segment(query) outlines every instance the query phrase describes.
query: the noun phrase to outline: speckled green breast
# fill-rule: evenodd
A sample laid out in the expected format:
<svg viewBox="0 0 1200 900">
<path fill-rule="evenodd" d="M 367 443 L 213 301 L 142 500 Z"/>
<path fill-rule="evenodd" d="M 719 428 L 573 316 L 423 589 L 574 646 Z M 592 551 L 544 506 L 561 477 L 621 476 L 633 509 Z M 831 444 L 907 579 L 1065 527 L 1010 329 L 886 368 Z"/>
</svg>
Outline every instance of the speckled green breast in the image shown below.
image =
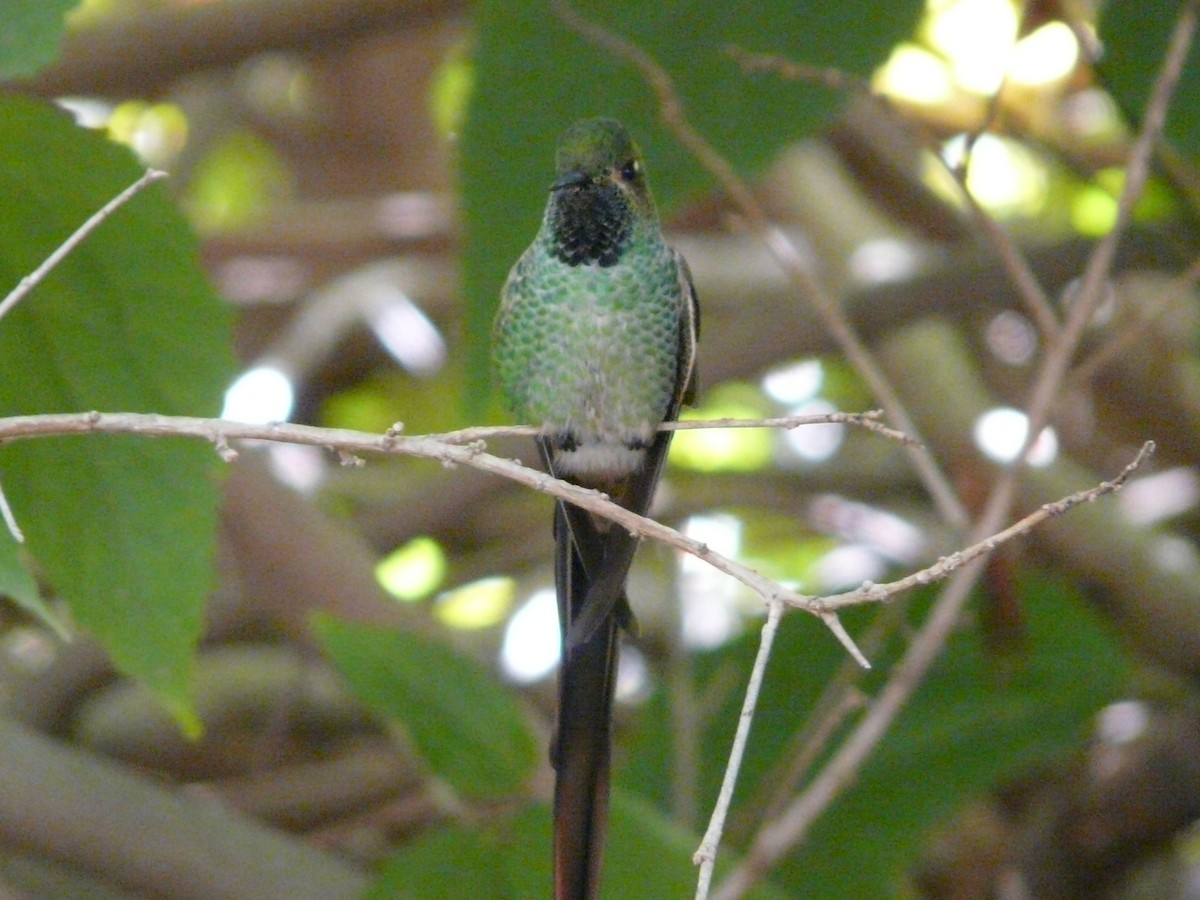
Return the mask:
<svg viewBox="0 0 1200 900">
<path fill-rule="evenodd" d="M 577 444 L 646 445 L 664 418 L 676 387 L 679 335 L 684 299 L 677 259 L 654 226 L 637 235 L 618 263 L 605 267 L 593 264 L 569 266 L 550 254 L 541 236 L 520 258 L 506 284 L 494 336 L 494 357 L 505 404 L 517 420 L 568 434 Z"/>
</svg>

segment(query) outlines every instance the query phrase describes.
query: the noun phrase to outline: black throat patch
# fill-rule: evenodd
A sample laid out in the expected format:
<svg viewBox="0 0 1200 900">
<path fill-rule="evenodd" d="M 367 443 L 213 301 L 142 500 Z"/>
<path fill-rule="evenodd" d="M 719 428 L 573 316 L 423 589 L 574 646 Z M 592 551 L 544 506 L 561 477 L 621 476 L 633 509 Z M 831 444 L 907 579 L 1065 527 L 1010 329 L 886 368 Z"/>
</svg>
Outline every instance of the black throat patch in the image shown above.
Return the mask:
<svg viewBox="0 0 1200 900">
<path fill-rule="evenodd" d="M 633 221 L 632 211 L 625 196 L 615 184 L 610 182 L 599 185 L 585 185 L 562 189 L 555 196 L 551 222 L 553 235 L 553 256 L 570 266 L 595 263 L 603 267 L 613 266 L 619 260 L 631 237 Z"/>
</svg>

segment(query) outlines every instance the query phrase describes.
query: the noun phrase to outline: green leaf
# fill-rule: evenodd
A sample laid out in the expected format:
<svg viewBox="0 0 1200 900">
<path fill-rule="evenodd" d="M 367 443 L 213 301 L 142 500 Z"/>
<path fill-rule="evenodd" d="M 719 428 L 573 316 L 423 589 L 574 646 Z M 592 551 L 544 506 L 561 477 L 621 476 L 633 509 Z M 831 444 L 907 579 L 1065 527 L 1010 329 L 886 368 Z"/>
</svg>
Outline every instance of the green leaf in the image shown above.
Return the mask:
<svg viewBox="0 0 1200 900">
<path fill-rule="evenodd" d="M 465 896 L 475 900 L 515 900 L 522 895 L 515 893 L 504 874 L 504 842 L 513 841 L 519 845 L 531 843 L 542 835 L 528 833 L 532 824 L 528 819 L 506 824 L 503 837 L 491 828 L 474 829 L 463 826 L 451 825 L 423 835 L 389 858 L 374 883 L 364 895 L 363 900 L 396 900 L 401 897 L 419 900 L 459 900 Z M 549 882 L 548 877 L 538 894 L 544 894 Z"/>
<path fill-rule="evenodd" d="M 535 804 L 510 818 L 475 829 L 452 825 L 414 841 L 392 857 L 366 897 L 370 900 L 409 897 L 431 900 L 469 897 L 473 900 L 513 900 L 550 895 L 552 882 L 552 811 L 547 804 Z M 613 792 L 601 890 L 603 900 L 659 900 L 692 896 L 699 874 L 691 859 L 700 837 L 667 821 L 656 809 L 625 791 Z M 764 882 L 746 895 L 755 900 L 777 900 L 787 895 Z"/>
<path fill-rule="evenodd" d="M 148 684 L 186 725 L 195 727 L 188 691 L 192 653 L 202 629 L 204 604 L 211 585 L 219 461 L 209 447 L 193 442 L 127 437 L 90 436 L 22 441 L 0 448 L 0 476 L 32 553 L 51 585 L 67 601 L 76 623 L 99 639 L 120 669 Z M 98 410 L 215 416 L 232 371 L 228 309 L 214 295 L 197 263 L 197 242 L 159 185 L 143 192 L 104 223 L 0 323 L 0 412 L 11 415 Z M 142 171 L 125 149 L 75 125 L 56 108 L 8 95 L 0 101 L 0 283 L 14 287 L 98 208 L 135 180 Z"/>
<path fill-rule="evenodd" d="M 1078 746 L 1095 711 L 1119 696 L 1130 666 L 1116 641 L 1097 622 L 1075 590 L 1056 582 L 1031 578 L 1022 585 L 1021 598 L 1027 617 L 1029 654 L 998 673 L 996 660 L 982 649 L 977 631 L 964 629 L 953 638 L 926 681 L 894 725 L 857 780 L 818 820 L 807 839 L 775 874 L 778 883 L 805 897 L 900 897 L 899 884 L 933 826 L 1001 779 L 1068 754 Z M 769 666 L 730 820 L 755 822 L 779 782 L 778 767 L 818 694 L 845 657 L 838 644 L 807 617 L 791 617 L 783 623 Z M 646 711 L 620 782 L 665 809 L 670 801 L 669 713 L 659 704 Z M 707 814 L 716 796 L 744 688 L 744 679 L 728 694 L 701 741 L 701 809 Z M 748 673 L 758 639 L 756 635 L 698 661 L 701 690 L 711 677 L 726 681 L 732 672 Z M 898 647 L 872 660 L 876 668 L 867 685 L 874 691 L 888 677 Z M 850 632 L 870 613 L 861 610 L 850 617 Z M 729 835 L 721 853 L 736 852 L 736 838 Z M 917 603 L 916 622 L 928 603 Z"/>
<path fill-rule="evenodd" d="M 22 558 L 20 546 L 4 524 L 0 522 L 0 597 L 8 597 L 18 606 L 37 618 L 58 633 L 61 637 L 66 637 L 68 630 L 49 609 L 42 600 L 35 581 Z"/>
<path fill-rule="evenodd" d="M 65 28 L 65 14 L 79 4 L 79 0 L 7 0 L 2 9 L 4 25 L 0 30 L 0 80 L 27 77 L 53 62 L 58 56 Z"/>
<path fill-rule="evenodd" d="M 435 773 L 462 794 L 473 799 L 508 796 L 524 786 L 538 762 L 538 745 L 515 698 L 490 671 L 458 652 L 414 634 L 345 622 L 320 614 L 313 619 L 314 632 L 356 695 L 376 713 L 400 725 Z"/>
<path fill-rule="evenodd" d="M 624 121 L 645 151 L 650 183 L 665 213 L 713 186 L 712 180 L 662 125 L 652 91 L 632 66 L 579 37 L 560 23 L 547 2 L 512 3 L 507 0 L 485 0 L 476 7 L 475 85 L 462 138 L 461 177 L 465 243 L 463 271 L 474 362 L 471 384 L 486 385 L 486 336 L 504 276 L 536 231 L 552 176 L 555 139 L 577 118 L 608 114 Z M 635 0 L 589 0 L 574 4 L 580 12 L 640 45 L 665 67 L 675 81 L 692 123 L 747 177 L 753 177 L 785 144 L 819 130 L 841 103 L 843 96 L 811 82 L 787 82 L 774 75 L 748 75 L 723 49 L 729 45 L 868 76 L 898 40 L 912 33 L 924 4 L 916 0 L 867 0 L 855 3 L 768 1 L 739 5 L 735 14 L 719 0 L 676 0 L 654 4 Z"/>
<path fill-rule="evenodd" d="M 610 900 L 633 897 L 668 899 L 693 896 L 700 873 L 692 858 L 700 843 L 700 836 L 671 822 L 649 803 L 625 791 L 615 790 L 613 794 L 605 872 L 601 895 Z M 788 896 L 766 880 L 747 893 L 747 897 L 769 900 Z M 719 862 L 716 879 L 736 861 L 736 854 L 728 853 Z"/>
<path fill-rule="evenodd" d="M 1099 66 L 1106 86 L 1126 113 L 1137 124 L 1143 120 L 1154 81 L 1162 66 L 1170 36 L 1183 6 L 1178 0 L 1139 0 L 1139 2 L 1111 2 L 1103 4 L 1098 33 L 1105 50 Z M 1178 150 L 1195 159 L 1200 158 L 1200 65 L 1195 64 L 1199 51 L 1193 39 L 1188 62 L 1183 69 L 1172 99 L 1164 132 Z"/>
</svg>

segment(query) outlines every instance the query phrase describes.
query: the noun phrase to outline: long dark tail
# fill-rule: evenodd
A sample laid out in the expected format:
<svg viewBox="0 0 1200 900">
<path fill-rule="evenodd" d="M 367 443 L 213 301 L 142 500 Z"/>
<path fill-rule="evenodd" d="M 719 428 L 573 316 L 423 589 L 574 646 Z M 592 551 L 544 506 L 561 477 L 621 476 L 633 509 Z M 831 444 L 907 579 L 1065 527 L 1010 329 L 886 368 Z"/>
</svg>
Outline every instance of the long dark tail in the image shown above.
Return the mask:
<svg viewBox="0 0 1200 900">
<path fill-rule="evenodd" d="M 594 531 L 586 538 L 590 565 L 586 566 L 560 503 L 556 513 L 556 578 L 563 637 L 563 660 L 560 668 L 558 726 L 551 758 L 556 771 L 554 817 L 555 900 L 591 900 L 598 896 L 608 815 L 613 697 L 618 660 L 619 616 L 614 610 L 583 640 L 569 638 L 570 623 L 578 617 L 592 581 L 586 569 L 596 570 L 598 546 L 590 540 L 602 541 Z"/>
</svg>

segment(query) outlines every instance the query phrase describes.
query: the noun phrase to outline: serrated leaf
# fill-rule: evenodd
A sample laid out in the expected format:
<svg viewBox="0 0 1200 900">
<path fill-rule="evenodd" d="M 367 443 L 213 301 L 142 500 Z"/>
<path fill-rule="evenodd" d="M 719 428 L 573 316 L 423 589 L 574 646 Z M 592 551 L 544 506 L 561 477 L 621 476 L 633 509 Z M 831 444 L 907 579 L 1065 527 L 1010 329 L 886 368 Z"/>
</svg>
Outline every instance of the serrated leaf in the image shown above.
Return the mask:
<svg viewBox="0 0 1200 900">
<path fill-rule="evenodd" d="M 7 0 L 3 5 L 4 28 L 0 28 L 0 80 L 4 80 L 29 76 L 53 62 L 58 56 L 65 28 L 65 14 L 79 4 L 79 0 Z"/>
<path fill-rule="evenodd" d="M 646 153 L 649 180 L 661 209 L 666 212 L 714 185 L 710 177 L 661 123 L 653 93 L 633 66 L 581 38 L 558 21 L 548 1 L 512 4 L 506 0 L 486 0 L 476 6 L 475 84 L 462 137 L 461 176 L 465 245 L 463 273 L 473 353 L 472 384 L 487 385 L 485 344 L 503 276 L 536 232 L 552 175 L 555 140 L 566 126 L 584 116 L 609 115 L 623 120 Z M 867 0 L 855 3 L 825 3 L 772 0 L 740 5 L 732 15 L 729 5 L 715 0 L 674 0 L 657 4 L 632 0 L 590 0 L 573 4 L 578 11 L 646 49 L 673 76 L 692 123 L 748 178 L 758 172 L 785 145 L 822 128 L 844 96 L 812 82 L 787 82 L 774 75 L 748 75 L 724 50 L 729 45 L 868 76 L 896 42 L 912 33 L 924 4 L 916 0 Z"/>
<path fill-rule="evenodd" d="M 323 615 L 314 617 L 313 628 L 322 645 L 357 696 L 376 713 L 400 725 L 436 775 L 448 782 L 456 791 L 470 798 L 507 797 L 524 786 L 537 764 L 538 746 L 514 697 L 492 673 L 473 660 L 449 648 L 410 633 L 345 622 Z"/>
<path fill-rule="evenodd" d="M 121 670 L 147 683 L 190 727 L 195 725 L 188 692 L 192 653 L 202 629 L 204 604 L 210 587 L 220 464 L 210 447 L 191 441 L 92 436 L 22 441 L 0 448 L 0 476 L 33 555 L 53 587 L 67 601 L 75 621 L 101 642 Z M 158 185 L 143 192 L 104 223 L 0 323 L 0 415 L 98 410 L 215 416 L 232 370 L 229 311 L 212 292 L 197 262 L 197 241 Z M 76 126 L 60 110 L 28 99 L 5 95 L 0 106 L 0 284 L 13 287 L 93 213 L 142 173 L 127 150 Z"/>
</svg>

